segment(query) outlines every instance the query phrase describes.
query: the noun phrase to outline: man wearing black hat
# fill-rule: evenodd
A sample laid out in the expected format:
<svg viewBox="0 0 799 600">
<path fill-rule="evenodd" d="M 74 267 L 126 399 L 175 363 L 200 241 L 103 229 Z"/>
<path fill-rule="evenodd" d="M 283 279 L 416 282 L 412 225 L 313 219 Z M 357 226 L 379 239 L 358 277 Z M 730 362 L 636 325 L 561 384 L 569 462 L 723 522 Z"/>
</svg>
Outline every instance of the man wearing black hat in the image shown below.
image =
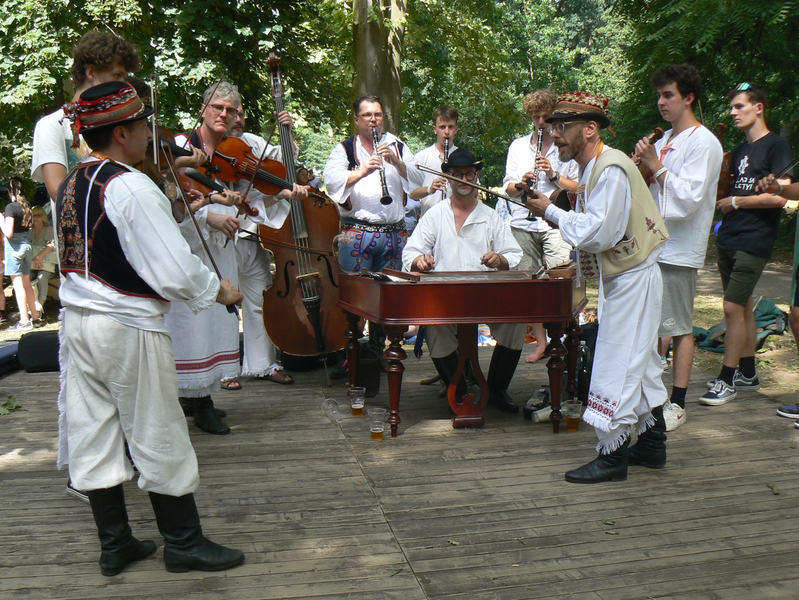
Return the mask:
<svg viewBox="0 0 799 600">
<path fill-rule="evenodd" d="M 119 574 L 129 563 L 151 556 L 157 548 L 153 542 L 134 539 L 128 521 L 122 484 L 134 474 L 123 450 L 126 441 L 139 472 L 138 486 L 148 492 L 165 542 L 164 559 L 168 571 L 221 570 L 242 563 L 243 553 L 217 545 L 203 536 L 193 494 L 198 484 L 198 466 L 177 396 L 178 388 L 169 332 L 163 321 L 171 301 L 185 302 L 195 311 L 240 301 L 242 297 L 228 279 L 219 280 L 191 251 L 172 215 L 170 203 L 150 179 L 130 166 L 143 160 L 151 135 L 146 120 L 153 110 L 143 105 L 130 84 L 116 81 L 95 86 L 64 108 L 76 134 L 81 134 L 93 153 L 69 173 L 59 188 L 56 206 L 56 232 L 61 250 L 60 265 L 65 278 L 60 297 L 65 309 L 63 335 L 68 357 L 66 380 L 70 477 L 78 489 L 87 490 L 101 542 L 100 572 L 108 576 Z"/>
<path fill-rule="evenodd" d="M 403 251 L 403 269 L 410 271 L 475 271 L 508 270 L 516 267 L 522 257 L 522 251 L 507 225 L 495 211 L 478 200 L 477 189 L 462 183 L 452 183 L 452 197 L 433 206 L 423 216 Z M 524 343 L 526 324 L 490 324 L 492 334 L 497 342 L 490 365 L 487 381 L 490 391 L 489 403 L 505 412 L 515 413 L 520 409 L 506 391 L 515 372 Z M 426 339 L 431 356 L 445 384 L 449 384 L 458 364 L 456 326 L 427 326 Z M 443 168 L 457 178 L 471 182 L 477 182 L 483 163 L 467 150 L 460 148 L 450 154 L 449 160 Z"/>
<path fill-rule="evenodd" d="M 604 146 L 599 131 L 609 125 L 606 97 L 576 91 L 560 95 L 554 114 L 547 121 L 561 160 L 574 159 L 580 167 L 580 185 L 585 185 L 585 192 L 579 195 L 576 211 L 562 211 L 538 191 L 526 204 L 531 211 L 558 226 L 564 239 L 580 250 L 579 270 L 582 277 L 599 277 L 599 325 L 588 403 L 583 419 L 597 430 L 599 455 L 595 460 L 566 474 L 566 480 L 575 483 L 591 483 L 626 479 L 628 464 L 639 464 L 654 468 L 662 468 L 666 463 L 665 430 L 662 407 L 668 396 L 661 379 L 662 367 L 657 348 L 657 336 L 662 300 L 662 277 L 657 261 L 668 235 L 656 205 L 638 169 L 624 153 Z M 638 441 L 631 453 L 630 442 L 633 433 L 638 433 Z"/>
</svg>

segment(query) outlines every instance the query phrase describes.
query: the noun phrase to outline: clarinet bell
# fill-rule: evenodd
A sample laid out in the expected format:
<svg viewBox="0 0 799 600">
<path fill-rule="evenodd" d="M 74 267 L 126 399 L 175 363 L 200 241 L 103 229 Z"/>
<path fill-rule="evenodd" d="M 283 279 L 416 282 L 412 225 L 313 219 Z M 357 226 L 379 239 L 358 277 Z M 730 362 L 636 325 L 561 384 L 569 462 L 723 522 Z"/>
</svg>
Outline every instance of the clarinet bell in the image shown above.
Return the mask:
<svg viewBox="0 0 799 600">
<path fill-rule="evenodd" d="M 393 200 L 390 195 L 385 195 L 381 197 L 380 202 L 383 205 L 387 205 L 392 204 Z"/>
</svg>

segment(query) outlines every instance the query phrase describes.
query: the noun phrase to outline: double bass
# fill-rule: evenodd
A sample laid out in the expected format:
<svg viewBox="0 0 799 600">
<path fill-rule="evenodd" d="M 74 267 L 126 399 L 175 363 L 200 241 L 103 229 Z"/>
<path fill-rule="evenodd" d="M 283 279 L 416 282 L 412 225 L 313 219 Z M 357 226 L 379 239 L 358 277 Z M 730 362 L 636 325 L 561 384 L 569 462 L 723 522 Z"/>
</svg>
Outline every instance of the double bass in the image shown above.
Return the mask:
<svg viewBox="0 0 799 600">
<path fill-rule="evenodd" d="M 266 331 L 275 345 L 288 354 L 299 356 L 315 356 L 334 352 L 343 349 L 348 341 L 346 335 L 348 323 L 344 313 L 337 305 L 340 267 L 332 244 L 340 231 L 340 216 L 334 202 L 320 191 L 313 189 L 304 201 L 289 200 L 291 207 L 287 220 L 279 230 L 259 224 L 259 237 L 261 245 L 273 254 L 276 272 L 273 285 L 263 293 L 263 318 Z M 280 123 L 280 143 L 287 181 L 293 185 L 296 175 L 290 128 Z M 283 112 L 283 86 L 279 67 L 280 59 L 271 52 L 267 62 L 271 70 L 271 85 L 277 113 Z"/>
</svg>

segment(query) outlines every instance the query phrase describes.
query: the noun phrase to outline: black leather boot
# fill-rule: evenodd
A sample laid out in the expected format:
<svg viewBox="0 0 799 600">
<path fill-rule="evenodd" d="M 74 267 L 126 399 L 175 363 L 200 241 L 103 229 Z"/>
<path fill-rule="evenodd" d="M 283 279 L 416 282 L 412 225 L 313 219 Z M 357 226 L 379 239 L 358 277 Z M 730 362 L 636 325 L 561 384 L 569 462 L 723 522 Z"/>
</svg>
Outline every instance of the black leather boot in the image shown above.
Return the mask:
<svg viewBox="0 0 799 600">
<path fill-rule="evenodd" d="M 123 487 L 121 484 L 111 488 L 88 491 L 89 500 L 101 543 L 102 552 L 99 562 L 102 575 L 107 576 L 114 576 L 122 572 L 129 563 L 147 558 L 155 553 L 157 548 L 155 543 L 149 540 L 140 541 L 132 536 L 125 504 Z"/>
<path fill-rule="evenodd" d="M 507 395 L 507 390 L 517 367 L 522 350 L 515 350 L 502 346 L 497 345 L 494 350 L 488 372 L 487 381 L 490 393 L 488 403 L 505 413 L 519 413 L 519 405 Z"/>
<path fill-rule="evenodd" d="M 245 557 L 241 551 L 224 547 L 209 540 L 203 534 L 193 494 L 189 494 L 179 497 L 164 495 L 151 492 L 149 494 L 159 529 L 165 540 L 164 561 L 168 572 L 186 572 L 190 570 L 213 571 L 224 570 L 241 564 Z"/>
<path fill-rule="evenodd" d="M 655 418 L 655 424 L 639 435 L 636 444 L 631 447 L 628 461 L 630 465 L 641 465 L 648 468 L 659 469 L 665 467 L 667 458 L 665 442 L 667 438 L 666 433 L 666 425 L 663 413 L 663 407 L 661 406 L 652 410 L 652 414 Z"/>
<path fill-rule="evenodd" d="M 451 354 L 441 358 L 431 358 L 441 378 L 441 380 L 445 385 L 445 389 L 449 386 L 456 371 L 458 366 L 459 358 L 458 352 L 454 350 Z M 457 385 L 456 393 L 459 397 L 468 392 L 468 386 L 463 375 Z"/>
<path fill-rule="evenodd" d="M 565 473 L 565 480 L 572 483 L 583 483 L 588 484 L 609 481 L 623 481 L 627 479 L 628 459 L 630 441 L 628 437 L 618 449 L 608 454 L 600 454 L 596 459 L 577 469 Z"/>
<path fill-rule="evenodd" d="M 213 407 L 213 402 L 210 396 L 205 396 L 201 398 L 193 398 L 194 410 L 194 422 L 199 428 L 208 433 L 213 434 L 224 435 L 230 433 L 230 429 L 221 419 Z"/>
<path fill-rule="evenodd" d="M 194 399 L 195 398 L 179 397 L 179 401 L 185 417 L 190 417 L 195 414 Z M 221 419 L 227 416 L 226 410 L 216 408 L 212 403 L 212 408 Z"/>
</svg>

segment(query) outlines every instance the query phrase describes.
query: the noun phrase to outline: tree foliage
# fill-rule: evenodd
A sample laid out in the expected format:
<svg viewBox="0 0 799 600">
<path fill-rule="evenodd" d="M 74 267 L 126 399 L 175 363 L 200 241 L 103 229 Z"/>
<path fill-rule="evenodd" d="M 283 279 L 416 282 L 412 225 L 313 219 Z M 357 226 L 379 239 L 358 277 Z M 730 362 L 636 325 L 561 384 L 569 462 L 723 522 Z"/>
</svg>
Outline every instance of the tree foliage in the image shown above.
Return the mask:
<svg viewBox="0 0 799 600">
<path fill-rule="evenodd" d="M 761 84 L 769 92 L 770 102 L 767 118 L 771 128 L 786 134 L 796 143 L 799 121 L 799 81 L 794 76 L 792 67 L 799 55 L 796 33 L 799 27 L 799 2 L 782 0 L 704 0 L 700 2 L 685 0 L 618 0 L 615 5 L 616 13 L 631 24 L 631 36 L 627 56 L 633 67 L 630 73 L 629 87 L 640 91 L 626 99 L 621 112 L 627 119 L 641 113 L 640 108 L 645 108 L 645 119 L 656 124 L 659 120 L 648 82 L 653 71 L 664 64 L 686 62 L 694 65 L 703 76 L 705 89 L 703 103 L 705 122 L 711 127 L 720 121 L 729 124 L 727 92 L 740 82 L 751 81 Z M 728 147 L 743 140 L 741 133 L 737 132 L 724 144 Z"/>
<path fill-rule="evenodd" d="M 382 13 L 381 28 L 402 28 L 401 95 L 402 117 L 400 134 L 416 151 L 432 143 L 431 112 L 442 103 L 456 106 L 462 114 L 459 142 L 487 160 L 483 178 L 493 185 L 501 180 L 507 148 L 512 139 L 530 131 L 530 122 L 521 110 L 521 97 L 534 89 L 548 86 L 557 92 L 578 89 L 609 94 L 617 137 L 607 141 L 625 151 L 654 125 L 662 125 L 648 81 L 655 68 L 670 62 L 691 61 L 706 79 L 705 118 L 709 125 L 723 119 L 727 110 L 726 91 L 743 79 L 763 83 L 770 93 L 769 123 L 797 132 L 798 83 L 786 67 L 797 59 L 795 35 L 799 21 L 798 0 L 703 0 L 412 0 L 393 0 L 404 8 L 404 16 L 396 21 Z M 72 98 L 69 74 L 72 47 L 90 28 L 111 29 L 141 47 L 144 65 L 140 75 L 158 71 L 162 123 L 179 130 L 189 128 L 196 118 L 203 90 L 223 76 L 241 86 L 248 112 L 250 129 L 268 134 L 273 120 L 266 58 L 271 50 L 281 55 L 289 109 L 294 115 L 304 161 L 319 170 L 332 146 L 352 130 L 350 106 L 355 92 L 354 0 L 236 0 L 5 0 L 0 35 L 0 175 L 28 173 L 31 138 L 35 120 Z M 373 0 L 373 6 L 389 7 L 392 0 Z"/>
</svg>

